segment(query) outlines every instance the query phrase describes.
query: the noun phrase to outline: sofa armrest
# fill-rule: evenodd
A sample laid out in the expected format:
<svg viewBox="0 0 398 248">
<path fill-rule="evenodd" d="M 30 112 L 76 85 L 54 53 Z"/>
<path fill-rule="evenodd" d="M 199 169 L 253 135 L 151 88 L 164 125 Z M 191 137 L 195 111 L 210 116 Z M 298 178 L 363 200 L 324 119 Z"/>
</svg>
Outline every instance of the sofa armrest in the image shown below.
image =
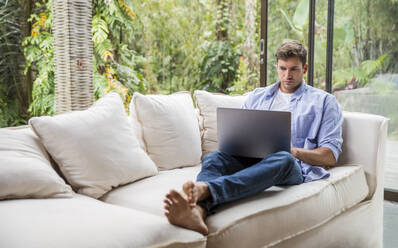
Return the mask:
<svg viewBox="0 0 398 248">
<path fill-rule="evenodd" d="M 372 198 L 377 189 L 378 192 L 383 190 L 384 185 L 383 181 L 384 175 L 384 171 L 383 166 L 385 154 L 385 148 L 387 136 L 388 119 L 377 115 L 353 112 L 343 112 L 344 121 L 343 124 L 343 140 L 342 152 L 338 161 L 338 165 L 351 164 L 360 164 L 364 169 L 369 189 L 368 199 Z"/>
</svg>

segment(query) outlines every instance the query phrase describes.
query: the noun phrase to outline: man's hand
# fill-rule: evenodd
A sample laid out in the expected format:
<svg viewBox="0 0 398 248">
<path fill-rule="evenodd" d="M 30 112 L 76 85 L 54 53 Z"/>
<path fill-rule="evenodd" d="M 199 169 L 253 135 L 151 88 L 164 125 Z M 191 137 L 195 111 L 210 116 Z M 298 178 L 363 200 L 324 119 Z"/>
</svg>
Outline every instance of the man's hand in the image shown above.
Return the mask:
<svg viewBox="0 0 398 248">
<path fill-rule="evenodd" d="M 336 161 L 334 157 L 333 153 L 329 148 L 323 147 L 317 148 L 312 150 L 306 149 L 301 148 L 291 147 L 291 154 L 296 158 L 306 163 L 311 165 L 324 167 L 336 165 Z"/>
</svg>

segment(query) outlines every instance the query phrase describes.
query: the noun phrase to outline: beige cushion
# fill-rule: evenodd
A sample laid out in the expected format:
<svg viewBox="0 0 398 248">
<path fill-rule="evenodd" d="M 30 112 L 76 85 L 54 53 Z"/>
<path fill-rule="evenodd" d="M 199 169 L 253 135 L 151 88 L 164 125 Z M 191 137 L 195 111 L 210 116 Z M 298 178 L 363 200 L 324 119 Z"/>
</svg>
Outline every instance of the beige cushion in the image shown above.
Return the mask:
<svg viewBox="0 0 398 248">
<path fill-rule="evenodd" d="M 151 213 L 156 215 L 163 216 L 163 207 L 164 205 L 163 200 L 166 194 L 172 189 L 182 190 L 181 186 L 188 180 L 192 180 L 196 181 L 196 175 L 199 173 L 201 166 L 195 166 L 191 167 L 179 168 L 170 170 L 160 171 L 158 175 L 123 186 L 111 191 L 103 196 L 100 200 L 113 204 Z"/>
<path fill-rule="evenodd" d="M 146 151 L 145 143 L 144 141 L 143 134 L 143 130 L 141 125 L 138 120 L 137 116 L 137 112 L 135 108 L 135 105 L 133 101 L 131 101 L 129 105 L 129 119 L 134 130 L 134 132 L 139 142 L 141 148 L 145 151 Z"/>
<path fill-rule="evenodd" d="M 183 92 L 170 95 L 143 95 L 136 92 L 133 97 L 132 103 L 136 112 L 135 115 L 142 128 L 143 136 L 147 152 L 156 165 L 162 170 L 170 169 L 180 167 L 198 165 L 201 161 L 201 147 L 200 132 L 191 97 L 189 93 Z"/>
<path fill-rule="evenodd" d="M 36 198 L 59 197 L 71 197 L 73 194 L 71 187 L 65 184 L 64 180 L 58 176 L 52 167 L 47 153 L 37 137 L 29 127 L 12 130 L 4 128 L 0 130 L 0 199 L 23 198 Z"/>
<path fill-rule="evenodd" d="M 91 107 L 84 111 L 76 111 L 51 117 L 47 116 L 31 118 L 29 122 L 48 151 L 57 163 L 65 177 L 78 192 L 89 196 L 97 198 L 113 188 L 157 173 L 156 167 L 147 155 L 140 147 L 136 137 L 125 113 L 121 98 L 117 93 L 111 92 L 99 100 Z"/>
<path fill-rule="evenodd" d="M 352 165 L 333 168 L 329 170 L 331 174 L 330 178 L 294 186 L 279 187 L 275 186 L 254 197 L 237 201 L 219 208 L 214 215 L 210 215 L 206 221 L 210 230 L 208 238 L 208 247 L 262 247 L 268 245 L 275 244 L 321 225 L 362 201 L 368 195 L 368 188 L 363 170 L 361 166 Z M 172 188 L 180 190 L 183 182 L 195 179 L 201 167 L 197 167 L 177 169 L 168 171 L 164 171 L 153 177 L 142 180 L 138 182 L 121 187 L 110 192 L 101 199 L 106 202 L 162 216 L 164 211 L 162 202 L 166 193 Z"/>
<path fill-rule="evenodd" d="M 217 93 L 210 93 L 206 91 L 196 90 L 194 93 L 194 98 L 196 103 L 199 110 L 200 115 L 199 122 L 200 120 L 201 134 L 202 144 L 203 156 L 207 154 L 218 150 L 217 124 L 217 120 L 216 111 L 217 107 L 240 108 L 243 104 L 246 98 L 246 95 L 240 96 L 231 96 L 223 94 Z"/>
<path fill-rule="evenodd" d="M 43 199 L 35 200 L 29 199 L 0 201 L 0 247 L 9 248 L 107 248 L 131 248 L 164 247 L 190 247 L 194 248 L 205 247 L 205 238 L 201 234 L 171 225 L 167 221 L 165 217 L 160 217 L 137 211 L 104 203 L 77 193 L 74 198 L 62 199 Z"/>
</svg>

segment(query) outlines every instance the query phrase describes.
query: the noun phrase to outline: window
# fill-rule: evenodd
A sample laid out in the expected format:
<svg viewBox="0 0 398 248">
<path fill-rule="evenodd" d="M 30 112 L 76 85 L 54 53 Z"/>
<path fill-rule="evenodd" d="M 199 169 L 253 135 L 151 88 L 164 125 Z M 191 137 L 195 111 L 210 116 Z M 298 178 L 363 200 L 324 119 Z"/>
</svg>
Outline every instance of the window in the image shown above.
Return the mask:
<svg viewBox="0 0 398 248">
<path fill-rule="evenodd" d="M 382 0 L 378 1 L 364 0 L 353 1 L 333 0 L 316 1 L 312 0 L 290 1 L 276 1 L 261 0 L 261 58 L 260 81 L 263 86 L 277 81 L 274 53 L 277 46 L 285 39 L 294 39 L 299 40 L 307 46 L 309 51 L 308 62 L 310 66 L 307 78 L 307 83 L 332 93 L 337 97 L 343 110 L 362 112 L 381 115 L 390 119 L 389 124 L 385 163 L 385 188 L 388 196 L 395 192 L 395 200 L 398 194 L 398 29 L 398 2 L 391 0 Z"/>
</svg>

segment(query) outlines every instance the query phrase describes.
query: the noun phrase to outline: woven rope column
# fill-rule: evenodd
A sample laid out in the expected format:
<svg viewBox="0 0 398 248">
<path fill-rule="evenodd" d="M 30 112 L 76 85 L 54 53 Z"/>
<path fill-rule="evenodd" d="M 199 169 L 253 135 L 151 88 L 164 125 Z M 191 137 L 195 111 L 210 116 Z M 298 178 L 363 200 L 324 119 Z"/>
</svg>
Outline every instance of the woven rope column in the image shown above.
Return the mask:
<svg viewBox="0 0 398 248">
<path fill-rule="evenodd" d="M 92 33 L 91 29 L 92 17 L 91 0 L 53 0 L 53 25 L 54 47 L 55 75 L 56 113 L 58 114 L 75 110 L 82 110 L 87 108 L 93 104 L 93 85 L 92 81 L 93 75 L 93 54 Z"/>
</svg>

